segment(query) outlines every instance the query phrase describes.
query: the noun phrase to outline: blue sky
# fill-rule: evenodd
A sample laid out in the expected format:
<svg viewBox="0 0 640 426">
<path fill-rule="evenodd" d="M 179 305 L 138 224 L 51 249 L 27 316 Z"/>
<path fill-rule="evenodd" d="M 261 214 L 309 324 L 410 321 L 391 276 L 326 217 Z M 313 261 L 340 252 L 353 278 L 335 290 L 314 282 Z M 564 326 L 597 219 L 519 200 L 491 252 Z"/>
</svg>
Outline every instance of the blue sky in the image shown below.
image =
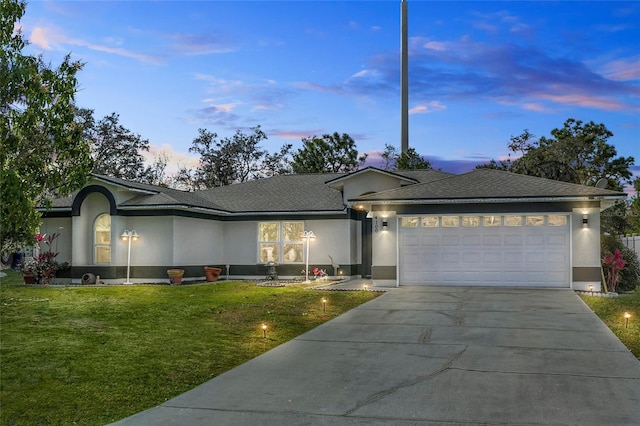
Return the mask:
<svg viewBox="0 0 640 426">
<path fill-rule="evenodd" d="M 153 152 L 164 151 L 171 157 L 170 172 L 178 164 L 193 166 L 198 160 L 187 152 L 200 127 L 224 137 L 259 124 L 270 138 L 262 145 L 272 153 L 286 142 L 301 147 L 301 138 L 335 132 L 351 134 L 360 152 L 367 152 L 374 160 L 386 143 L 400 147 L 400 1 L 235 1 L 30 1 L 21 24 L 31 49 L 55 64 L 67 53 L 87 63 L 79 75 L 78 106 L 94 109 L 96 119 L 117 111 L 123 125 L 151 142 Z M 506 158 L 509 139 L 527 129 L 537 137 L 548 136 L 569 118 L 605 124 L 615 135 L 609 141 L 621 155 L 636 157 L 635 174 L 640 176 L 640 2 L 543 1 L 409 1 L 409 39 L 410 145 L 444 171 L 463 172 L 491 159 Z"/>
</svg>

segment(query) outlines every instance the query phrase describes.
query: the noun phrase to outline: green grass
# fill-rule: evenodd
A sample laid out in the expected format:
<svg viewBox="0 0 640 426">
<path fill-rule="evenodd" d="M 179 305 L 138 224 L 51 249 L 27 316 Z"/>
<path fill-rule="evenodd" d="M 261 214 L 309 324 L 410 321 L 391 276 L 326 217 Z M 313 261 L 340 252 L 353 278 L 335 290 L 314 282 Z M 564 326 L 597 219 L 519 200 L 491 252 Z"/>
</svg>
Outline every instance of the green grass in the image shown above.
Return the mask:
<svg viewBox="0 0 640 426">
<path fill-rule="evenodd" d="M 256 287 L 253 283 L 240 282 L 179 286 L 25 287 L 19 274 L 9 271 L 0 288 L 0 424 L 5 425 L 96 425 L 105 424 L 157 405 L 269 350 L 378 295 L 371 292 L 320 292 L 296 286 L 283 288 Z M 262 322 L 268 325 L 267 338 L 263 338 Z M 327 297 L 326 314 L 322 308 L 321 297 Z"/>
<path fill-rule="evenodd" d="M 622 294 L 616 298 L 606 298 L 581 295 L 581 297 L 585 302 L 612 331 L 629 350 L 640 360 L 640 290 L 636 290 L 633 294 Z M 628 326 L 625 326 L 626 322 L 624 316 L 625 311 L 632 315 L 629 319 Z"/>
</svg>

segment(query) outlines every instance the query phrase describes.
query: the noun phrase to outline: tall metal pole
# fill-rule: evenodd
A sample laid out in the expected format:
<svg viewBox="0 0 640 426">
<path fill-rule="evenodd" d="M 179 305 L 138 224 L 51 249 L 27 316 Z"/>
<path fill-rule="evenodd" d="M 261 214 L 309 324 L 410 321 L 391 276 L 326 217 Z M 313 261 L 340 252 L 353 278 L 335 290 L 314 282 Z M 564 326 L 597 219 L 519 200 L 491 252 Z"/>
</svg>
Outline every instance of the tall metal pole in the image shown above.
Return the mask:
<svg viewBox="0 0 640 426">
<path fill-rule="evenodd" d="M 128 238 L 128 251 L 127 270 L 127 279 L 125 283 L 126 284 L 131 284 L 130 281 L 130 275 L 131 247 L 131 243 L 132 237 L 131 233 L 129 233 Z"/>
<path fill-rule="evenodd" d="M 408 99 L 409 95 L 408 90 L 408 31 L 407 8 L 407 4 L 406 0 L 402 0 L 401 5 L 401 153 L 407 153 L 409 146 L 409 138 L 408 134 L 409 124 Z"/>
</svg>

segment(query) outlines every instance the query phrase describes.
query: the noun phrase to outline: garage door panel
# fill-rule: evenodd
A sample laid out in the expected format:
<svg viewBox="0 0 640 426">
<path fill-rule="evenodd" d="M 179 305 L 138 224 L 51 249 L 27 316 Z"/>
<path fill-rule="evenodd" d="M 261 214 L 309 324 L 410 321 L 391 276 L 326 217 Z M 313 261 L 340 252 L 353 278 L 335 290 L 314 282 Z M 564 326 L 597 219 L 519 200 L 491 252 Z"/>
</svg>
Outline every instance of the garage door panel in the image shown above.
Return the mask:
<svg viewBox="0 0 640 426">
<path fill-rule="evenodd" d="M 522 235 L 505 235 L 504 238 L 504 245 L 509 246 L 519 246 L 523 245 L 524 240 Z"/>
<path fill-rule="evenodd" d="M 483 262 L 487 264 L 502 264 L 503 262 L 503 256 L 501 252 L 489 251 L 490 252 L 485 251 L 484 253 L 483 251 Z"/>
<path fill-rule="evenodd" d="M 503 226 L 483 226 L 481 218 L 480 226 L 466 227 L 428 227 L 406 228 L 400 227 L 398 240 L 400 253 L 399 275 L 401 283 L 422 284 L 508 285 L 569 287 L 570 231 L 567 220 L 567 226 L 549 226 L 546 220 L 541 226 Z"/>
<path fill-rule="evenodd" d="M 443 235 L 441 239 L 441 244 L 444 246 L 459 246 L 460 244 L 460 237 L 457 235 Z"/>
<path fill-rule="evenodd" d="M 483 235 L 482 238 L 482 245 L 490 247 L 494 246 L 498 247 L 502 245 L 502 236 L 500 235 Z"/>
<path fill-rule="evenodd" d="M 544 236 L 538 235 L 528 235 L 525 240 L 525 244 L 528 246 L 540 246 L 544 244 L 545 240 Z"/>
<path fill-rule="evenodd" d="M 462 244 L 465 246 L 480 246 L 481 244 L 481 236 L 479 235 L 466 235 L 462 236 Z"/>
<path fill-rule="evenodd" d="M 439 246 L 440 244 L 440 237 L 437 235 L 425 235 L 421 236 L 420 241 L 422 246 Z"/>
</svg>

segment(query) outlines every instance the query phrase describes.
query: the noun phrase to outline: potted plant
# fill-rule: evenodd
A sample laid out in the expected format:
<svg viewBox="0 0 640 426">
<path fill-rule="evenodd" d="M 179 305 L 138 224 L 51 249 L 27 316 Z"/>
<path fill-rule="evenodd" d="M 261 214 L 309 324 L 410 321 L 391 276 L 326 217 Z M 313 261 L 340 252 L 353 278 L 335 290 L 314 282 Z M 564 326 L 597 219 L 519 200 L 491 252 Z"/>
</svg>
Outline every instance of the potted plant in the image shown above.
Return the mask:
<svg viewBox="0 0 640 426">
<path fill-rule="evenodd" d="M 183 276 L 185 271 L 182 269 L 170 269 L 166 271 L 168 275 L 171 283 L 174 284 L 180 284 L 182 281 Z"/>
<path fill-rule="evenodd" d="M 37 276 L 36 263 L 33 259 L 23 259 L 19 265 L 20 271 L 23 277 L 25 284 L 30 285 L 35 284 L 37 280 Z"/>
<path fill-rule="evenodd" d="M 217 281 L 222 270 L 221 268 L 212 267 L 208 266 L 205 266 L 204 269 L 206 280 L 208 282 L 212 282 Z"/>
</svg>

